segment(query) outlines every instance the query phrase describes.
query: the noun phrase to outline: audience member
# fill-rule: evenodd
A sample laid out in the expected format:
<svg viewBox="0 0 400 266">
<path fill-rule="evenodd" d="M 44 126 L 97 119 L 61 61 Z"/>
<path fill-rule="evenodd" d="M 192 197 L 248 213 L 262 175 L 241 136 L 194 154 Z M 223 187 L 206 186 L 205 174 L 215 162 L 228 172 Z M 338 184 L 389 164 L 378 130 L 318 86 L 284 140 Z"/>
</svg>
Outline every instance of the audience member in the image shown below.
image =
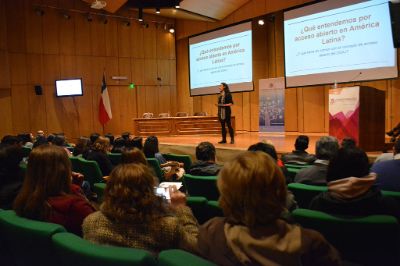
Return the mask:
<svg viewBox="0 0 400 266">
<path fill-rule="evenodd" d="M 94 209 L 83 195 L 79 187 L 71 184 L 71 164 L 66 153 L 62 148 L 52 145 L 42 145 L 32 150 L 29 156 L 29 160 L 25 179 L 21 189 L 14 203 L 14 209 L 18 215 L 31 219 L 39 220 L 61 224 L 70 232 L 81 235 L 81 227 L 83 220 L 86 216 L 94 211 Z"/>
<path fill-rule="evenodd" d="M 0 148 L 0 209 L 12 209 L 12 205 L 22 185 L 24 174 L 22 170 L 19 165 L 23 158 L 23 152 L 21 147 L 17 145 L 8 145 Z"/>
<path fill-rule="evenodd" d="M 376 184 L 379 188 L 383 190 L 396 191 L 400 192 L 400 139 L 398 139 L 395 144 L 393 150 L 395 151 L 393 152 L 394 156 L 393 159 L 376 163 L 372 166 L 371 171 L 377 174 Z"/>
<path fill-rule="evenodd" d="M 177 248 L 192 251 L 196 244 L 198 232 L 198 224 L 191 211 L 186 205 L 185 195 L 174 188 L 170 190 L 171 204 L 166 204 L 163 198 L 156 196 L 154 189 L 154 177 L 148 167 L 142 164 L 119 164 L 112 172 L 107 183 L 104 195 L 104 201 L 99 211 L 88 216 L 83 223 L 83 234 L 84 238 L 95 243 L 145 249 L 155 254 L 163 250 Z"/>
<path fill-rule="evenodd" d="M 310 208 L 328 213 L 357 216 L 364 216 L 376 214 L 380 214 L 393 215 L 400 219 L 400 209 L 397 203 L 393 199 L 383 197 L 379 189 L 374 185 L 376 180 L 376 174 L 373 173 L 369 174 L 369 165 L 368 158 L 365 152 L 358 148 L 340 148 L 337 153 L 330 161 L 327 172 L 328 190 L 315 197 L 310 204 Z"/>
<path fill-rule="evenodd" d="M 215 147 L 212 143 L 208 142 L 201 142 L 196 148 L 196 157 L 197 161 L 191 165 L 190 169 L 189 169 L 188 173 L 192 175 L 203 176 L 216 176 L 219 172 L 222 166 L 217 164 L 216 163 L 216 151 Z"/>
<path fill-rule="evenodd" d="M 126 142 L 130 140 L 131 138 L 131 133 L 129 132 L 123 132 L 121 135 L 121 136 L 125 141 Z"/>
<path fill-rule="evenodd" d="M 104 176 L 108 176 L 113 168 L 113 166 L 108 156 L 107 157 L 107 153 L 109 150 L 109 142 L 108 138 L 102 137 L 100 135 L 92 146 L 92 148 L 88 153 L 85 159 L 88 160 L 93 160 L 97 162 L 101 171 L 103 175 Z"/>
<path fill-rule="evenodd" d="M 183 166 L 181 163 L 174 161 L 167 161 L 159 151 L 158 142 L 158 138 L 155 136 L 149 136 L 145 141 L 143 149 L 144 155 L 145 153 L 146 158 L 155 158 L 159 162 L 160 166 L 164 172 L 164 175 L 165 179 L 169 181 L 169 180 L 180 179 L 183 177 L 184 171 Z"/>
<path fill-rule="evenodd" d="M 90 140 L 92 144 L 93 145 L 100 136 L 100 134 L 96 133 L 92 133 L 89 138 L 90 138 Z"/>
<path fill-rule="evenodd" d="M 350 137 L 347 137 L 343 138 L 341 142 L 340 147 L 345 148 L 355 148 L 357 147 L 357 143 L 356 143 L 355 139 L 354 139 Z"/>
<path fill-rule="evenodd" d="M 73 156 L 72 155 L 71 151 L 68 150 L 66 146 L 67 146 L 65 138 L 66 137 L 62 134 L 56 134 L 52 142 L 52 144 L 63 148 L 69 157 Z"/>
<path fill-rule="evenodd" d="M 91 143 L 90 139 L 86 137 L 80 137 L 74 148 L 73 155 L 74 156 L 88 157 L 87 156 L 88 154 L 90 149 Z"/>
<path fill-rule="evenodd" d="M 114 144 L 112 148 L 111 153 L 122 153 L 125 148 L 125 140 L 123 138 L 119 137 L 114 140 Z"/>
<path fill-rule="evenodd" d="M 10 135 L 7 135 L 3 137 L 0 144 L 0 147 L 8 146 L 10 145 L 21 146 L 18 137 Z"/>
<path fill-rule="evenodd" d="M 126 147 L 127 149 L 138 148 L 139 150 L 143 150 L 143 138 L 141 137 L 135 137 L 131 139 L 126 142 Z"/>
<path fill-rule="evenodd" d="M 53 139 L 54 141 L 55 135 L 53 134 L 49 134 L 47 137 L 47 141 L 49 144 L 53 144 Z"/>
<path fill-rule="evenodd" d="M 41 145 L 49 144 L 48 143 L 47 138 L 44 136 L 39 136 L 41 135 L 37 136 L 32 148 L 35 148 Z"/>
<path fill-rule="evenodd" d="M 23 133 L 16 136 L 18 137 L 20 142 L 22 146 L 29 148 L 32 148 L 33 146 L 33 135 L 30 133 Z"/>
<path fill-rule="evenodd" d="M 336 251 L 324 238 L 320 233 L 288 223 L 283 217 L 286 212 L 285 201 L 287 191 L 284 176 L 273 159 L 269 156 L 261 152 L 245 152 L 236 157 L 233 161 L 226 163 L 220 172 L 217 184 L 220 194 L 219 203 L 226 217 L 217 217 L 210 220 L 200 227 L 198 241 L 198 251 L 200 255 L 219 265 L 340 265 L 340 260 Z"/>
<path fill-rule="evenodd" d="M 121 163 L 140 163 L 146 165 L 147 165 L 147 161 L 145 156 L 143 152 L 137 148 L 133 148 L 133 149 L 123 151 L 121 157 Z"/>
<path fill-rule="evenodd" d="M 109 139 L 110 146 L 113 147 L 114 143 L 114 135 L 110 134 L 112 133 L 108 133 L 103 136 Z"/>
<path fill-rule="evenodd" d="M 323 186 L 327 184 L 326 177 L 329 160 L 336 154 L 339 147 L 338 141 L 335 137 L 329 136 L 323 136 L 317 141 L 316 146 L 316 156 L 317 160 L 315 160 L 314 165 L 302 170 L 295 175 L 294 182 L 298 183 L 302 183 L 312 185 L 321 185 Z"/>
<path fill-rule="evenodd" d="M 290 153 L 283 155 L 281 158 L 284 164 L 301 164 L 299 165 L 311 164 L 316 160 L 315 155 L 309 154 L 306 150 L 308 149 L 309 143 L 309 137 L 305 135 L 301 135 L 296 138 L 295 145 L 295 150 L 294 150 Z"/>
</svg>

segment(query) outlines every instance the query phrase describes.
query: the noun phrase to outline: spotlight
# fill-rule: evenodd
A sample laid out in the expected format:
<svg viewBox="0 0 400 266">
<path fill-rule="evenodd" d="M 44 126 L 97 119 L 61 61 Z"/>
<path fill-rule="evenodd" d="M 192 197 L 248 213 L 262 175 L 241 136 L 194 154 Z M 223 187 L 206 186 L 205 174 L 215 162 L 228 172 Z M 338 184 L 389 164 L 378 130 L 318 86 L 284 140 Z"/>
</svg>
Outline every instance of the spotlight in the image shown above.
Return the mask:
<svg viewBox="0 0 400 266">
<path fill-rule="evenodd" d="M 180 0 L 175 0 L 175 8 L 178 9 L 180 8 Z"/>
<path fill-rule="evenodd" d="M 156 14 L 160 14 L 160 8 L 158 6 L 156 9 Z"/>
<path fill-rule="evenodd" d="M 175 31 L 175 30 L 172 26 L 169 28 L 169 31 L 172 35 Z"/>
<path fill-rule="evenodd" d="M 143 22 L 143 9 L 141 8 L 139 8 L 138 16 L 138 20 L 141 22 Z"/>
<path fill-rule="evenodd" d="M 175 6 L 176 9 L 179 9 L 180 7 L 179 3 L 178 5 Z"/>
<path fill-rule="evenodd" d="M 39 8 L 35 8 L 35 11 L 36 15 L 41 16 L 45 15 L 44 14 L 44 11 L 43 10 Z"/>
<path fill-rule="evenodd" d="M 265 24 L 264 20 L 263 19 L 259 19 L 258 21 L 258 25 L 262 25 L 261 26 Z"/>
</svg>

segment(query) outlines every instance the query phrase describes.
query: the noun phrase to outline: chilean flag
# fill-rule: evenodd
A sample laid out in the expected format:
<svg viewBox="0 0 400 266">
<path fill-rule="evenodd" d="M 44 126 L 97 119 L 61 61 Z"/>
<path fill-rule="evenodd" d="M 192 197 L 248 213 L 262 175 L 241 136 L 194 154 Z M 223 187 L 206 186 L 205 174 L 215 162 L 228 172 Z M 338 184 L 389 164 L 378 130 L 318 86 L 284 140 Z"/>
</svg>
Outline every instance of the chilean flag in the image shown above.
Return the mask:
<svg viewBox="0 0 400 266">
<path fill-rule="evenodd" d="M 112 114 L 111 110 L 110 101 L 109 97 L 106 83 L 105 79 L 105 75 L 103 74 L 102 84 L 101 91 L 101 96 L 99 106 L 99 120 L 102 125 L 103 125 L 109 121 L 111 118 L 112 120 Z"/>
</svg>

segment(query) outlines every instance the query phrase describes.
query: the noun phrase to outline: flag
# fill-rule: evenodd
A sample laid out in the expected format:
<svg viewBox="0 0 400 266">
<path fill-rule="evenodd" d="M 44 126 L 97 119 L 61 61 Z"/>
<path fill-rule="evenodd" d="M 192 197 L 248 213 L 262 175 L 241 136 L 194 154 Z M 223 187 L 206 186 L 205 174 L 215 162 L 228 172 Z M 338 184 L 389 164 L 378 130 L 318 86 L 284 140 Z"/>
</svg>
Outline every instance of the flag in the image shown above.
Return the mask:
<svg viewBox="0 0 400 266">
<path fill-rule="evenodd" d="M 105 79 L 105 75 L 103 74 L 102 84 L 101 89 L 101 96 L 99 106 L 99 120 L 102 125 L 103 125 L 109 121 L 111 118 L 112 120 L 112 115 L 110 101 L 109 97 L 106 83 Z"/>
</svg>

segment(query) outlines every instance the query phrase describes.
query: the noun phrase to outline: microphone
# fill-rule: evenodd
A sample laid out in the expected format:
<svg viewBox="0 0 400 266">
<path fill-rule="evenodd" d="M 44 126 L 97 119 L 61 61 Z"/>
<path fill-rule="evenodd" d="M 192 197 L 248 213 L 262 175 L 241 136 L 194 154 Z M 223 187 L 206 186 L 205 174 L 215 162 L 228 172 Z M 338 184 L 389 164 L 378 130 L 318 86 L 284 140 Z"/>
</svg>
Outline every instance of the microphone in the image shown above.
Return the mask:
<svg viewBox="0 0 400 266">
<path fill-rule="evenodd" d="M 360 72 L 362 71 L 359 72 L 353 77 L 348 81 L 346 82 L 352 82 L 364 73 Z"/>
</svg>

